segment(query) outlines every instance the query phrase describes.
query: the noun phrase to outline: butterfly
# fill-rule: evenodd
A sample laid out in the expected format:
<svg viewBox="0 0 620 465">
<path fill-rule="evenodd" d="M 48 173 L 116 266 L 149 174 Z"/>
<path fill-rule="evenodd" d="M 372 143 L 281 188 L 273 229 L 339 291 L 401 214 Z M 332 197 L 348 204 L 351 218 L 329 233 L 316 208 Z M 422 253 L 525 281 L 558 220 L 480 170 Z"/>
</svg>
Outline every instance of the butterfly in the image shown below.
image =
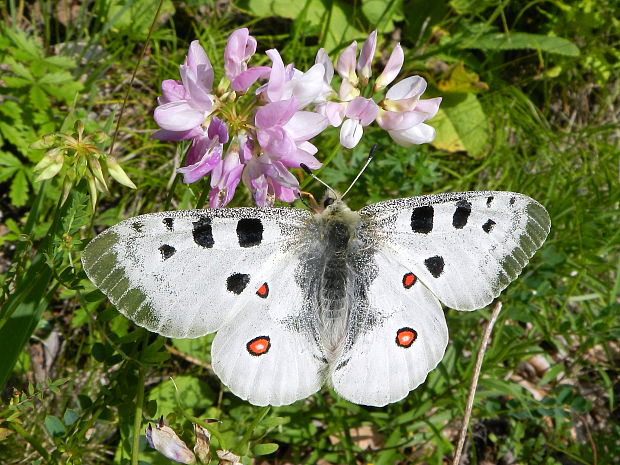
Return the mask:
<svg viewBox="0 0 620 465">
<path fill-rule="evenodd" d="M 429 195 L 383 201 L 353 212 L 338 195 L 327 195 L 318 213 L 296 208 L 241 208 L 175 211 L 147 214 L 122 221 L 93 239 L 83 252 L 82 261 L 87 276 L 125 316 L 147 329 L 171 338 L 196 338 L 216 331 L 211 350 L 213 371 L 233 393 L 255 405 L 286 405 L 315 393 L 327 382 L 342 397 L 359 405 L 382 406 L 402 399 L 423 382 L 442 359 L 448 342 L 448 329 L 441 304 L 454 309 L 468 311 L 487 306 L 522 270 L 551 230 L 549 215 L 542 205 L 522 193 L 486 191 Z"/>
</svg>

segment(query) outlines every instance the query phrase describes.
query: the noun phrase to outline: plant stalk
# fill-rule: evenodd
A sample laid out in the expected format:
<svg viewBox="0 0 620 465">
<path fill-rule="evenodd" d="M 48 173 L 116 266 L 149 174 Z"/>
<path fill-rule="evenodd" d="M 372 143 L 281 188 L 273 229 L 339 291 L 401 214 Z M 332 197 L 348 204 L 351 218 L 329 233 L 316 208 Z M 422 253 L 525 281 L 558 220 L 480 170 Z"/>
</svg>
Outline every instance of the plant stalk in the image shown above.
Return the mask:
<svg viewBox="0 0 620 465">
<path fill-rule="evenodd" d="M 470 385 L 467 399 L 465 413 L 459 436 L 459 438 L 452 463 L 452 465 L 459 465 L 462 452 L 472 411 L 475 394 L 481 370 L 483 360 L 493 327 L 502 308 L 502 304 L 498 301 L 494 308 L 484 333 L 482 341 L 478 352 L 474 371 Z"/>
</svg>

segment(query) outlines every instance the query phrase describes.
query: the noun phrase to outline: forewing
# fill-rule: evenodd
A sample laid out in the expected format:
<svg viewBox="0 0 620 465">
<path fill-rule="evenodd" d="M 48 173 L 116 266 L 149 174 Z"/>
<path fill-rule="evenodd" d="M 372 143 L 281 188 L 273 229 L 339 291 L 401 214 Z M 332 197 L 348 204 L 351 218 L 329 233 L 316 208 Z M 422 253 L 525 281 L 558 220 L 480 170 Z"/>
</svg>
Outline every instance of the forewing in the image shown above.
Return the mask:
<svg viewBox="0 0 620 465">
<path fill-rule="evenodd" d="M 81 256 L 85 272 L 94 284 L 104 292 L 119 311 L 141 326 L 165 336 L 180 338 L 198 337 L 217 330 L 230 319 L 257 290 L 264 276 L 275 266 L 279 252 L 287 249 L 299 239 L 299 235 L 311 214 L 302 210 L 279 208 L 262 209 L 254 208 L 178 211 L 142 215 L 124 221 L 108 229 L 91 241 Z"/>
<path fill-rule="evenodd" d="M 538 202 L 522 194 L 490 191 L 431 195 L 386 201 L 365 207 L 360 211 L 366 228 L 360 233 L 364 242 L 395 257 L 399 262 L 408 267 L 445 305 L 460 310 L 474 310 L 489 304 L 521 271 L 535 252 L 543 243 L 550 229 L 550 220 L 547 212 Z"/>
<path fill-rule="evenodd" d="M 347 336 L 340 357 L 331 367 L 331 378 L 335 391 L 346 399 L 357 404 L 381 406 L 400 400 L 424 381 L 430 371 L 436 367 L 443 357 L 448 340 L 448 330 L 440 303 L 409 269 L 378 251 L 372 259 L 373 267 L 375 276 L 354 304 L 349 317 Z"/>
<path fill-rule="evenodd" d="M 328 364 L 318 344 L 312 309 L 305 305 L 304 294 L 296 278 L 299 267 L 299 255 L 290 250 L 278 260 L 278 267 L 264 277 L 264 281 L 247 301 L 235 318 L 218 331 L 212 345 L 212 363 L 214 371 L 222 381 L 237 396 L 255 405 L 286 405 L 310 395 L 320 389 L 324 381 L 324 372 Z"/>
</svg>

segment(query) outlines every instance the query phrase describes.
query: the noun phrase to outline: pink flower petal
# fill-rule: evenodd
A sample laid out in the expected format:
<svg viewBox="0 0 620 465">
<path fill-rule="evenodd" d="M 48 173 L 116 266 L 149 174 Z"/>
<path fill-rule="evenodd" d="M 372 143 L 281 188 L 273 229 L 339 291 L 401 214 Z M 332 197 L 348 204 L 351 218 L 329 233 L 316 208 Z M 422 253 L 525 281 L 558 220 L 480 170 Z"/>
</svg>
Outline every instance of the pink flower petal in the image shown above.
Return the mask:
<svg viewBox="0 0 620 465">
<path fill-rule="evenodd" d="M 226 124 L 221 120 L 215 116 L 211 120 L 208 129 L 207 134 L 210 140 L 214 140 L 217 138 L 220 143 L 224 144 L 228 142 L 229 137 Z"/>
<path fill-rule="evenodd" d="M 347 106 L 347 102 L 327 102 L 324 104 L 316 106 L 317 112 L 327 117 L 329 124 L 334 127 L 338 127 L 342 123 Z"/>
<path fill-rule="evenodd" d="M 200 125 L 204 121 L 205 113 L 194 108 L 185 100 L 172 102 L 161 105 L 156 108 L 154 114 L 154 119 L 161 128 L 172 131 L 186 131 L 194 128 Z"/>
<path fill-rule="evenodd" d="M 318 98 L 324 89 L 324 83 L 323 78 L 325 70 L 322 64 L 315 64 L 305 73 L 301 73 L 283 85 L 283 91 L 279 97 L 283 99 L 295 98 L 297 102 L 297 109 L 303 109 Z M 330 88 L 328 92 L 332 90 Z"/>
<path fill-rule="evenodd" d="M 271 73 L 267 85 L 267 96 L 270 102 L 276 102 L 281 100 L 284 82 L 285 82 L 285 73 L 284 64 L 280 55 L 276 49 L 270 49 L 265 52 L 272 61 Z"/>
<path fill-rule="evenodd" d="M 350 149 L 356 146 L 359 142 L 363 134 L 363 127 L 357 119 L 346 119 L 343 123 L 341 128 L 340 135 L 340 141 L 341 145 L 345 147 Z"/>
<path fill-rule="evenodd" d="M 231 83 L 231 88 L 238 92 L 245 91 L 260 78 L 264 78 L 268 76 L 272 68 L 265 66 L 258 66 L 256 67 L 252 67 L 236 76 Z"/>
<path fill-rule="evenodd" d="M 409 99 L 413 97 L 419 98 L 419 96 L 423 94 L 427 85 L 425 79 L 420 76 L 411 76 L 397 83 L 388 90 L 385 96 L 386 99 L 397 100 L 402 100 Z"/>
<path fill-rule="evenodd" d="M 392 138 L 392 139 L 400 145 L 407 147 L 408 146 L 431 142 L 435 137 L 435 129 L 428 125 L 422 123 L 403 131 L 387 131 Z"/>
<path fill-rule="evenodd" d="M 318 113 L 307 111 L 297 111 L 283 127 L 295 141 L 305 141 L 321 133 L 328 125 L 328 121 L 326 117 Z"/>
<path fill-rule="evenodd" d="M 236 30 L 229 36 L 225 49 L 224 56 L 226 77 L 232 81 L 241 73 L 247 69 L 246 63 L 256 51 L 257 42 L 249 33 L 248 28 L 241 28 Z"/>
<path fill-rule="evenodd" d="M 199 110 L 209 113 L 211 112 L 213 104 L 212 97 L 209 93 L 209 90 L 205 88 L 194 80 L 192 78 L 185 80 L 185 88 L 189 96 L 188 101 L 190 105 Z"/>
<path fill-rule="evenodd" d="M 358 79 L 355 71 L 356 63 L 357 43 L 354 41 L 346 48 L 343 51 L 338 57 L 336 65 L 336 70 L 342 78 L 342 79 L 350 81 L 353 85 L 357 85 Z"/>
<path fill-rule="evenodd" d="M 374 55 L 376 47 L 377 37 L 377 32 L 375 29 L 368 37 L 364 43 L 361 50 L 357 65 L 357 70 L 362 78 L 367 79 L 371 76 L 371 72 L 372 62 Z"/>
<path fill-rule="evenodd" d="M 199 65 L 204 65 L 211 66 L 210 62 L 206 53 L 200 44 L 198 40 L 195 40 L 190 43 L 190 46 L 188 52 L 185 63 L 191 70 L 196 70 Z"/>
<path fill-rule="evenodd" d="M 415 111 L 423 113 L 426 115 L 426 119 L 430 119 L 434 117 L 437 113 L 441 102 L 443 97 L 435 97 L 437 98 L 426 99 L 418 101 L 415 107 Z"/>
<path fill-rule="evenodd" d="M 191 129 L 183 131 L 170 131 L 165 129 L 161 129 L 157 131 L 150 136 L 153 139 L 165 141 L 177 141 L 190 139 L 203 134 L 203 129 L 197 126 Z"/>
<path fill-rule="evenodd" d="M 404 62 L 404 52 L 399 42 L 393 50 L 383 71 L 381 74 L 376 80 L 374 85 L 376 89 L 382 89 L 391 83 L 397 76 L 401 69 Z"/>
<path fill-rule="evenodd" d="M 290 120 L 295 113 L 297 107 L 295 99 L 291 99 L 270 103 L 263 106 L 258 109 L 255 116 L 255 123 L 257 128 L 266 129 L 275 126 L 283 125 Z"/>
<path fill-rule="evenodd" d="M 426 115 L 423 113 L 415 111 L 407 112 L 397 112 L 381 110 L 377 118 L 378 125 L 385 130 L 404 130 L 421 123 L 427 119 Z"/>
<path fill-rule="evenodd" d="M 213 153 L 213 150 L 218 146 L 217 142 L 213 141 L 205 135 L 194 138 L 188 150 L 187 155 L 185 161 L 185 166 L 189 166 L 194 164 L 198 162 L 204 158 L 208 153 Z M 221 154 L 221 144 L 219 147 L 219 151 Z"/>
<path fill-rule="evenodd" d="M 191 42 L 187 56 L 184 65 L 190 70 L 194 80 L 202 86 L 208 91 L 210 91 L 213 83 L 214 75 L 212 66 L 205 51 L 200 45 L 198 39 Z"/>
<path fill-rule="evenodd" d="M 334 74 L 334 69 L 333 64 L 331 60 L 328 55 L 322 47 L 317 53 L 315 63 L 319 63 L 323 65 L 325 70 L 324 77 L 324 82 L 329 85 L 330 84 Z"/>
<path fill-rule="evenodd" d="M 299 188 L 293 189 L 284 187 L 274 183 L 273 187 L 275 196 L 280 200 L 286 202 L 294 202 L 298 197 Z"/>
<path fill-rule="evenodd" d="M 182 100 L 186 98 L 186 91 L 181 82 L 171 79 L 162 81 L 161 87 L 163 96 L 158 99 L 158 103 L 161 105 L 175 101 Z"/>
<path fill-rule="evenodd" d="M 266 154 L 279 158 L 286 156 L 294 152 L 297 148 L 295 142 L 283 128 L 279 126 L 266 129 L 259 129 L 257 132 L 257 138 L 260 145 Z"/>
<path fill-rule="evenodd" d="M 350 118 L 361 120 L 360 121 L 363 126 L 367 126 L 375 120 L 379 107 L 373 100 L 361 97 L 357 97 L 348 104 L 344 115 Z"/>
<path fill-rule="evenodd" d="M 219 150 L 215 150 L 211 153 L 204 156 L 197 162 L 191 165 L 177 169 L 177 173 L 183 174 L 184 178 L 183 183 L 187 184 L 195 182 L 213 170 L 221 161 L 221 149 Z"/>
<path fill-rule="evenodd" d="M 299 187 L 299 183 L 296 177 L 291 173 L 288 170 L 280 161 L 276 160 L 271 160 L 271 163 L 267 165 L 263 164 L 266 170 L 265 173 L 268 177 L 272 178 L 273 181 L 281 186 L 294 189 Z M 262 159 L 260 163 L 263 163 Z"/>
<path fill-rule="evenodd" d="M 322 163 L 316 159 L 313 155 L 304 150 L 298 148 L 298 150 L 292 155 L 281 158 L 280 160 L 284 166 L 291 168 L 299 168 L 302 163 L 306 165 L 309 169 L 317 169 L 321 167 Z"/>
</svg>

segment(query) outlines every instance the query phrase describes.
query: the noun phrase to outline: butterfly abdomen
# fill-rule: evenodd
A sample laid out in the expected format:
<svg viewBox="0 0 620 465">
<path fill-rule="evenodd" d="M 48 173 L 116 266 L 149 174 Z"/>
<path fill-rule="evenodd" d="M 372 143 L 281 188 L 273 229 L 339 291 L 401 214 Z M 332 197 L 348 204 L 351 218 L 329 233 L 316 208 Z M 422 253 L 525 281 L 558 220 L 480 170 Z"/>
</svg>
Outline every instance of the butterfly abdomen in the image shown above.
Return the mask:
<svg viewBox="0 0 620 465">
<path fill-rule="evenodd" d="M 336 202 L 328 207 L 322 214 L 316 215 L 314 219 L 317 235 L 316 257 L 314 266 L 316 285 L 312 286 L 313 298 L 318 309 L 317 322 L 317 328 L 322 347 L 329 361 L 339 356 L 347 332 L 347 326 L 353 299 L 353 293 L 354 285 L 351 268 L 352 258 L 358 251 L 357 242 L 355 232 L 359 224 L 360 219 L 358 214 L 350 210 L 341 202 Z"/>
</svg>

